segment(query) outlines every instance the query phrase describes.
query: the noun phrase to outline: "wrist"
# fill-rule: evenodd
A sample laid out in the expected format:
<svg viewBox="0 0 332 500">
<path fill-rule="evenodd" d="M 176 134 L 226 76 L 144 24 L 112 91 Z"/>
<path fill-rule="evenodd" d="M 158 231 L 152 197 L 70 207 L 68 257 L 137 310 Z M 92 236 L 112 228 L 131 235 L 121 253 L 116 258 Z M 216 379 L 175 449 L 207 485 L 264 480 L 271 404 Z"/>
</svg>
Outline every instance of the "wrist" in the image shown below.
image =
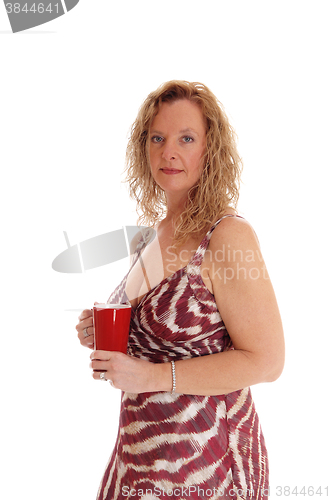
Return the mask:
<svg viewBox="0 0 332 500">
<path fill-rule="evenodd" d="M 173 384 L 172 369 L 170 361 L 163 363 L 156 363 L 153 365 L 154 371 L 153 377 L 151 377 L 151 383 L 153 384 L 153 388 L 151 392 L 171 392 Z"/>
</svg>

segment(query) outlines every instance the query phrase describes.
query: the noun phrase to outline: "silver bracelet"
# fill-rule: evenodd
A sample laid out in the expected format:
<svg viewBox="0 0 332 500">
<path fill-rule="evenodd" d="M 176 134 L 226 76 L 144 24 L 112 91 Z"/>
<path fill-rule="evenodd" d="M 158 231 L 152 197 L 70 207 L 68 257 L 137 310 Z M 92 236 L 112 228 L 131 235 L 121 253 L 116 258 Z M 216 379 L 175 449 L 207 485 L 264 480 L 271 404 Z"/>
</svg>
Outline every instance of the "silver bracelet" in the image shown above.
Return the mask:
<svg viewBox="0 0 332 500">
<path fill-rule="evenodd" d="M 171 361 L 172 377 L 172 389 L 171 393 L 174 394 L 176 390 L 176 379 L 175 366 L 175 362 L 173 361 Z"/>
</svg>

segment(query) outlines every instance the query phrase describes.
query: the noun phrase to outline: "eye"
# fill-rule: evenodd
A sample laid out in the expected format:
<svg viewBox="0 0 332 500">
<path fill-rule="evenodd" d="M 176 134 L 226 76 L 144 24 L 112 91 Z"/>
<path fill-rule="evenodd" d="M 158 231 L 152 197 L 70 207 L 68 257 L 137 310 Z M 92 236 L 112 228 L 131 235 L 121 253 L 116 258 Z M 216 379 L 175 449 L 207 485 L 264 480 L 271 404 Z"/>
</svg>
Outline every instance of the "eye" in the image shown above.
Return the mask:
<svg viewBox="0 0 332 500">
<path fill-rule="evenodd" d="M 190 143 L 194 141 L 195 140 L 191 137 L 189 136 L 185 136 L 184 135 L 183 140 L 185 143 Z"/>
<path fill-rule="evenodd" d="M 151 142 L 158 143 L 162 142 L 163 138 L 160 136 L 154 136 L 151 138 Z"/>
</svg>

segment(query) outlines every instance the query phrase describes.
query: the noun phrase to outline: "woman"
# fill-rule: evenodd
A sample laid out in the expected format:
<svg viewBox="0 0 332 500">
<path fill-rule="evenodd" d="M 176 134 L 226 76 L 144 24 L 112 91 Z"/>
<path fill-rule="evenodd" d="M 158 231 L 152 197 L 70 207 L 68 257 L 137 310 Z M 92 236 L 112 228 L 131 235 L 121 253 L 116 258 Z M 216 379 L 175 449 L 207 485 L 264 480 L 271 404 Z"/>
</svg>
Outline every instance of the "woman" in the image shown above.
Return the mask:
<svg viewBox="0 0 332 500">
<path fill-rule="evenodd" d="M 277 380 L 282 371 L 284 360 L 283 331 L 277 304 L 254 231 L 235 211 L 241 162 L 236 149 L 234 133 L 220 104 L 208 88 L 201 84 L 172 80 L 151 93 L 143 104 L 133 127 L 127 150 L 127 176 L 131 192 L 143 214 L 140 220 L 156 230 L 157 237 L 151 240 L 145 233 L 133 243 L 134 254 L 129 272 L 108 302 L 131 302 L 132 313 L 128 354 L 95 350 L 91 356 L 94 379 L 108 379 L 114 387 L 123 390 L 117 442 L 101 483 L 98 498 L 110 500 L 131 497 L 150 499 L 165 496 L 169 498 L 207 498 L 264 499 L 268 493 L 268 461 L 264 440 L 249 388 L 253 384 Z M 93 322 L 90 310 L 84 310 L 76 327 L 82 345 L 93 347 Z"/>
</svg>

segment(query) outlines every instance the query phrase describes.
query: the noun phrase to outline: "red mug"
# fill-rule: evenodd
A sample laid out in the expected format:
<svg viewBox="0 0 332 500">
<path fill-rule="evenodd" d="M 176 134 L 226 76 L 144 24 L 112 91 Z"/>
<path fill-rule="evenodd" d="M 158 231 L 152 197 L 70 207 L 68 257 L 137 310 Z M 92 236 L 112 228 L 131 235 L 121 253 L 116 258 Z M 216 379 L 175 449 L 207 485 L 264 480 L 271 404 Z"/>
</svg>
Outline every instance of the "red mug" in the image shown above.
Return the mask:
<svg viewBox="0 0 332 500">
<path fill-rule="evenodd" d="M 93 308 L 93 315 L 95 343 L 94 350 L 117 351 L 127 353 L 128 338 L 131 313 L 131 306 L 124 304 L 96 304 Z"/>
</svg>

